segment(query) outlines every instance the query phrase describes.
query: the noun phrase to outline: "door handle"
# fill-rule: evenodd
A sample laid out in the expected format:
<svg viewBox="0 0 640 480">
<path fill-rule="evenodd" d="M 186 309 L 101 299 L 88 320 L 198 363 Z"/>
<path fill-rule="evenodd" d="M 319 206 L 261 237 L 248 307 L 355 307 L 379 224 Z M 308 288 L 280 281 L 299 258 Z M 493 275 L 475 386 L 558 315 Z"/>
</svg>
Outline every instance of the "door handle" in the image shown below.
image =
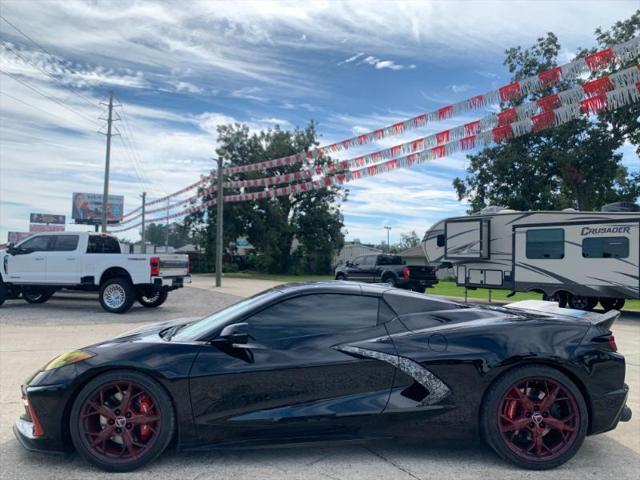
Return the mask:
<svg viewBox="0 0 640 480">
<path fill-rule="evenodd" d="M 70 261 L 74 261 L 77 259 L 75 258 L 74 258 L 70 257 L 72 258 L 68 258 L 65 260 Z"/>
<path fill-rule="evenodd" d="M 37 257 L 33 260 L 38 261 L 43 261 L 44 259 L 44 257 Z"/>
</svg>

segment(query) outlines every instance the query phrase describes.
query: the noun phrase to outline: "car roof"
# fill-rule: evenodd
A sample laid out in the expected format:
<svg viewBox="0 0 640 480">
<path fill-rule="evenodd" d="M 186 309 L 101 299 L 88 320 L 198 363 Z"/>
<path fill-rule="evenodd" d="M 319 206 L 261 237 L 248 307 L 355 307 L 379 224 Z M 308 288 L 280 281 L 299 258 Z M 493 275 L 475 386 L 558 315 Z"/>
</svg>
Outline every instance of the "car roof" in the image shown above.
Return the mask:
<svg viewBox="0 0 640 480">
<path fill-rule="evenodd" d="M 274 289 L 287 294 L 307 292 L 320 293 L 330 293 L 357 294 L 368 293 L 381 295 L 386 291 L 392 289 L 388 284 L 373 284 L 349 281 L 335 280 L 327 281 L 305 282 L 290 283 L 284 284 L 274 287 Z"/>
</svg>

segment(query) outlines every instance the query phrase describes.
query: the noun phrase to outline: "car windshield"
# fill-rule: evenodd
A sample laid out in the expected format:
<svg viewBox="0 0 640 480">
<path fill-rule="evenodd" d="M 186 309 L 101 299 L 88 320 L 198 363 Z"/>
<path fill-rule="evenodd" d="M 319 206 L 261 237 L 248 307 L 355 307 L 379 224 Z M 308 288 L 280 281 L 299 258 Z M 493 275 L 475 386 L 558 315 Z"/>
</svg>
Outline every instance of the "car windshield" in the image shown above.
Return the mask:
<svg viewBox="0 0 640 480">
<path fill-rule="evenodd" d="M 171 338 L 172 341 L 194 341 L 200 339 L 208 333 L 214 331 L 223 326 L 229 321 L 248 312 L 259 305 L 268 301 L 280 294 L 277 290 L 268 290 L 240 301 L 214 313 L 211 315 L 193 323 L 187 325 L 176 332 Z"/>
</svg>

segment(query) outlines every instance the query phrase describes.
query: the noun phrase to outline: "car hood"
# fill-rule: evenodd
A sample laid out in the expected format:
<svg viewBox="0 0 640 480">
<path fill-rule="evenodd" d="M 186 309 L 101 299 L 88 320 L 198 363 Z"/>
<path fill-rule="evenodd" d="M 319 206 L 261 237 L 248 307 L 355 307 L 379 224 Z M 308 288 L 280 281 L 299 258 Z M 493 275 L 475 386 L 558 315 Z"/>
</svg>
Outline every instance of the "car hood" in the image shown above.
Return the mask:
<svg viewBox="0 0 640 480">
<path fill-rule="evenodd" d="M 175 319 L 147 324 L 125 332 L 107 341 L 130 339 L 134 337 L 146 336 L 150 334 L 157 333 L 167 328 L 175 326 L 193 322 L 201 319 L 201 317 L 183 317 Z"/>
</svg>

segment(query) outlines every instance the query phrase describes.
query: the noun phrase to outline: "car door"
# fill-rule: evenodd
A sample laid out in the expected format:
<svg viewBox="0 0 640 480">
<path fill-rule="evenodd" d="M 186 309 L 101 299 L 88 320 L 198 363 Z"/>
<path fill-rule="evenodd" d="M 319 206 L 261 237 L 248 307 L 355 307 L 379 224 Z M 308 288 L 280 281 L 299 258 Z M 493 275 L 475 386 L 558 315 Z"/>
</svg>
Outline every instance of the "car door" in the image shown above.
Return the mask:
<svg viewBox="0 0 640 480">
<path fill-rule="evenodd" d="M 361 437 L 362 415 L 379 416 L 388 401 L 394 377 L 394 368 L 387 363 L 346 352 L 341 346 L 371 341 L 374 349 L 396 353 L 383 324 L 377 322 L 379 298 L 371 296 L 317 293 L 292 297 L 271 305 L 247 318 L 250 340 L 248 344 L 225 350 L 212 345 L 203 350 L 194 363 L 190 379 L 193 413 L 199 437 L 206 442 L 247 442 L 265 438 L 300 439 L 327 434 L 342 437 Z"/>
<path fill-rule="evenodd" d="M 9 280 L 16 283 L 38 284 L 42 284 L 46 283 L 46 275 L 47 253 L 52 239 L 52 235 L 37 235 L 27 239 L 18 245 L 19 249 L 17 253 L 10 256 L 7 261 L 7 272 Z"/>
<path fill-rule="evenodd" d="M 365 257 L 365 260 L 363 268 L 363 279 L 362 281 L 371 283 L 381 281 L 378 277 L 376 264 L 377 265 L 378 255 L 370 255 Z"/>
<path fill-rule="evenodd" d="M 363 264 L 364 262 L 365 256 L 360 256 L 354 259 L 347 267 L 347 271 L 348 279 L 355 281 L 362 281 L 364 277 L 362 271 Z"/>
<path fill-rule="evenodd" d="M 79 235 L 68 234 L 52 236 L 52 240 L 49 251 L 47 254 L 46 268 L 47 274 L 47 283 L 63 285 L 74 285 L 80 283 L 80 259 L 77 251 L 79 240 Z"/>
</svg>

